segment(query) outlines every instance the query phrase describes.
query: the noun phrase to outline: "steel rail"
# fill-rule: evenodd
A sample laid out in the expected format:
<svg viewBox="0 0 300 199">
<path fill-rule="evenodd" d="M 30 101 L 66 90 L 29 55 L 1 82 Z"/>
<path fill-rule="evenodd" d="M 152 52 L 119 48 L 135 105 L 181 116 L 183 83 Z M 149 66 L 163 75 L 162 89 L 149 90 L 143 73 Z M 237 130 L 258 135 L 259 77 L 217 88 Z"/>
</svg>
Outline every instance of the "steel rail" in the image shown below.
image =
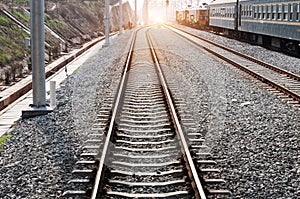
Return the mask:
<svg viewBox="0 0 300 199">
<path fill-rule="evenodd" d="M 91 199 L 95 199 L 97 198 L 99 193 L 98 193 L 103 171 L 104 165 L 111 140 L 112 133 L 115 122 L 115 120 L 120 102 L 122 94 L 123 94 L 124 87 L 127 74 L 127 72 L 129 68 L 132 57 L 135 40 L 137 33 L 139 29 L 135 31 L 133 35 L 132 40 L 124 69 L 121 81 L 119 86 L 119 90 L 115 101 L 111 119 L 105 142 L 103 148 L 101 156 L 99 160 L 98 168 L 93 187 Z"/>
<path fill-rule="evenodd" d="M 270 64 L 257 59 L 251 56 L 247 55 L 244 54 L 232 49 L 228 48 L 227 47 L 209 40 L 202 37 L 198 35 L 194 34 L 182 29 L 176 27 L 171 25 L 166 25 L 167 28 L 168 26 L 181 31 L 192 36 L 204 41 L 211 44 L 216 46 L 222 49 L 230 52 L 234 54 L 242 57 L 258 64 L 265 67 L 275 71 L 281 74 L 283 74 L 296 80 L 300 81 L 300 75 L 298 75 L 289 71 L 286 70 Z"/>
<path fill-rule="evenodd" d="M 190 153 L 189 148 L 187 143 L 176 112 L 167 84 L 162 71 L 155 51 L 152 43 L 150 34 L 149 33 L 149 28 L 146 32 L 147 38 L 150 48 L 153 60 L 155 64 L 163 90 L 167 99 L 167 101 L 170 111 L 172 119 L 175 125 L 176 131 L 181 144 L 185 161 L 189 171 L 189 175 L 192 180 L 194 181 L 193 186 L 195 193 L 197 198 L 206 199 L 206 195 L 202 185 L 199 178 L 197 171 Z"/>
<path fill-rule="evenodd" d="M 292 98 L 297 101 L 300 102 L 300 96 L 296 93 L 278 84 L 269 78 L 259 74 L 252 70 L 228 58 L 204 46 L 203 46 L 196 42 L 184 36 L 177 32 L 176 32 L 167 26 L 167 28 L 182 37 L 199 47 L 203 48 L 204 49 L 210 53 L 218 57 L 227 62 L 249 74 L 261 81 L 268 84 L 273 87 L 284 93 Z M 285 74 L 290 77 L 298 81 L 300 81 L 300 76 L 278 68 L 270 65 L 266 63 L 260 61 L 253 58 L 253 59 L 257 61 L 249 60 L 254 62 L 262 66 L 268 65 L 267 69 L 268 68 L 276 72 L 281 71 L 280 74 Z M 244 55 L 240 55 L 240 53 L 230 49 L 228 49 L 225 47 L 220 47 L 221 48 L 228 51 L 233 51 L 233 54 L 235 54 L 242 57 L 247 59 L 248 56 Z M 192 36 L 194 36 L 194 35 L 173 27 L 171 28 L 173 28 L 186 33 Z M 215 45 L 215 44 L 214 43 L 209 41 L 208 43 Z M 206 41 L 202 38 L 199 38 L 200 39 L 204 41 Z M 215 46 L 219 47 L 219 43 Z M 273 68 L 269 68 L 269 66 L 271 67 Z M 196 35 L 195 37 L 198 38 Z"/>
</svg>

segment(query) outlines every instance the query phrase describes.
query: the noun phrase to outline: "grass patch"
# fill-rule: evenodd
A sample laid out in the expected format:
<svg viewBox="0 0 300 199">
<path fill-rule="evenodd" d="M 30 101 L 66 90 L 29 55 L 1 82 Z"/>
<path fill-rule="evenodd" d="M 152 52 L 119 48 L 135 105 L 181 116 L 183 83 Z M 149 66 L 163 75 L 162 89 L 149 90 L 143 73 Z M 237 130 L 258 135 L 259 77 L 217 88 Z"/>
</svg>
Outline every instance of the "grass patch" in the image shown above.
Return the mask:
<svg viewBox="0 0 300 199">
<path fill-rule="evenodd" d="M 11 24 L 10 20 L 7 18 L 3 16 L 0 16 L 0 25 L 7 26 L 10 24 Z"/>
<path fill-rule="evenodd" d="M 24 12 L 20 10 L 14 9 L 12 10 L 12 14 L 18 18 L 20 20 L 24 22 L 30 23 L 30 16 Z"/>
<path fill-rule="evenodd" d="M 13 135 L 7 134 L 6 134 L 0 137 L 0 152 L 4 151 L 3 150 L 3 147 L 2 147 L 5 141 Z"/>
<path fill-rule="evenodd" d="M 79 67 L 75 69 L 73 73 L 74 74 L 78 72 L 81 68 L 82 67 Z"/>
<path fill-rule="evenodd" d="M 15 60 L 19 60 L 23 58 L 25 54 L 29 54 L 30 50 L 30 49 L 25 47 L 24 43 L 24 38 L 29 36 L 26 32 L 21 29 L 21 28 L 14 24 L 6 18 L 0 15 L 0 46 L 3 48 L 0 48 L 0 66 L 2 66 L 11 62 Z"/>
<path fill-rule="evenodd" d="M 0 55 L 0 63 L 5 63 L 9 62 L 12 58 L 11 55 L 7 54 L 3 54 L 5 53 L 1 54 Z"/>
</svg>

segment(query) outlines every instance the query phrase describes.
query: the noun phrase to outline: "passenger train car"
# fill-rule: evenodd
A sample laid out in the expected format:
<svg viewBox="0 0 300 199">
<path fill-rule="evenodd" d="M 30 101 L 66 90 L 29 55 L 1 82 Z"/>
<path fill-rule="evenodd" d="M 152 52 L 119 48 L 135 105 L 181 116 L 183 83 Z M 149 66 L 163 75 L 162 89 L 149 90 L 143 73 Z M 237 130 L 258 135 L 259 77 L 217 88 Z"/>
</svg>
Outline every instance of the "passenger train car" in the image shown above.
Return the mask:
<svg viewBox="0 0 300 199">
<path fill-rule="evenodd" d="M 211 30 L 225 34 L 230 36 L 234 36 L 244 40 L 270 47 L 274 47 L 293 54 L 300 55 L 300 1 L 286 0 L 217 0 L 212 2 L 207 9 L 209 14 L 208 19 L 207 27 Z M 196 24 L 206 24 L 206 23 L 197 21 Z M 187 16 L 184 19 L 191 17 Z M 199 17 L 197 20 L 201 20 Z"/>
</svg>

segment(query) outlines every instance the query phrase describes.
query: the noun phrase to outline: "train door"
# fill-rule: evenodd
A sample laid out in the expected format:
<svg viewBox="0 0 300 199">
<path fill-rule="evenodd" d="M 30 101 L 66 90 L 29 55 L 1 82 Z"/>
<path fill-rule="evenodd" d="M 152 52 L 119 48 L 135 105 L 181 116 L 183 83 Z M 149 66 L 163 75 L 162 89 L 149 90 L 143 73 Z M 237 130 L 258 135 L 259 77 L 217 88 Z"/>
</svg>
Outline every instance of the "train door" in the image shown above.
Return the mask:
<svg viewBox="0 0 300 199">
<path fill-rule="evenodd" d="M 238 30 L 238 27 L 242 26 L 241 25 L 241 16 L 242 6 L 243 5 L 239 4 L 239 0 L 237 0 L 234 10 L 235 10 L 234 18 L 235 16 L 235 23 L 234 21 L 235 25 L 235 30 Z"/>
<path fill-rule="evenodd" d="M 238 8 L 236 4 L 234 7 L 234 13 L 235 11 L 234 16 L 234 25 L 236 32 L 238 29 Z"/>
<path fill-rule="evenodd" d="M 242 11 L 242 5 L 239 5 L 238 18 L 238 27 L 242 26 L 241 25 L 241 21 L 242 13 L 241 15 Z"/>
</svg>

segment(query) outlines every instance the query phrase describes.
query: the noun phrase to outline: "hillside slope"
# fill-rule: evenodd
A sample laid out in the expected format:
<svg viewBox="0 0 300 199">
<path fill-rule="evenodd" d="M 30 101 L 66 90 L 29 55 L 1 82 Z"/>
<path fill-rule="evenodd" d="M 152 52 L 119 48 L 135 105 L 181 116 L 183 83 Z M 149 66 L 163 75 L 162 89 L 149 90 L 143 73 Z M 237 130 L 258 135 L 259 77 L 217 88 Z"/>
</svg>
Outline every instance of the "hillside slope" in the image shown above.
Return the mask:
<svg viewBox="0 0 300 199">
<path fill-rule="evenodd" d="M 46 55 L 46 61 L 50 61 L 58 55 L 61 50 L 66 51 L 79 45 L 80 45 L 86 41 L 103 34 L 104 28 L 103 21 L 104 1 L 58 2 L 55 3 L 46 1 L 45 12 L 45 24 L 61 38 L 60 39 L 51 34 L 48 30 L 45 29 Z M 16 24 L 15 22 L 5 15 L 5 11 L 10 13 L 27 28 L 30 29 L 30 17 L 29 11 L 30 9 L 28 3 L 22 3 L 8 4 L 0 3 L 0 76 L 0 90 L 6 87 L 2 85 L 8 85 L 12 83 L 28 71 L 27 65 L 29 60 L 30 50 L 29 48 L 25 46 L 25 37 L 30 38 L 28 31 Z"/>
</svg>

